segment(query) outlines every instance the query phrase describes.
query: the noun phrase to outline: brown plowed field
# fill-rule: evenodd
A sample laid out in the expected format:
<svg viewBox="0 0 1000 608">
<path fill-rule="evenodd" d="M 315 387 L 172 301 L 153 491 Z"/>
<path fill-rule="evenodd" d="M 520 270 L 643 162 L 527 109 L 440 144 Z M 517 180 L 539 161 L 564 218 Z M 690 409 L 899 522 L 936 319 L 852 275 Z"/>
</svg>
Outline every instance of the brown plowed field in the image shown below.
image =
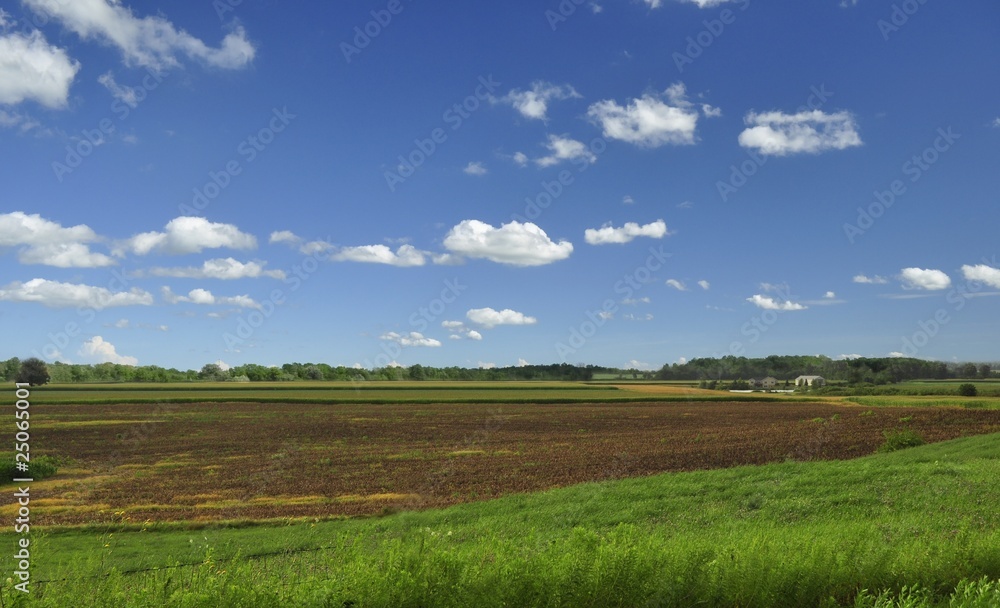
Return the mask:
<svg viewBox="0 0 1000 608">
<path fill-rule="evenodd" d="M 398 405 L 232 404 L 37 406 L 32 411 L 32 447 L 35 453 L 71 457 L 75 462 L 55 478 L 32 484 L 32 524 L 43 525 L 121 521 L 228 520 L 375 514 L 394 509 L 434 507 L 597 480 L 778 461 L 852 458 L 873 453 L 884 440 L 883 431 L 910 427 L 929 442 L 1000 431 L 1000 411 L 953 408 L 869 408 L 822 403 L 691 403 L 524 405 Z M 14 513 L 7 496 L 1 514 Z"/>
</svg>

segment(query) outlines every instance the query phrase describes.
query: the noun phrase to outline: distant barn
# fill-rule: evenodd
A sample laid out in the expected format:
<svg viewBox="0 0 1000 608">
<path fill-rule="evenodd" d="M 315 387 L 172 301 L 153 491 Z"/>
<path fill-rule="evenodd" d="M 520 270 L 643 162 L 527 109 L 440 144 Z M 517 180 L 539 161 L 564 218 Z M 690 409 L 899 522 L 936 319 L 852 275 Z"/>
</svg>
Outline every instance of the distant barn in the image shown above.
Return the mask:
<svg viewBox="0 0 1000 608">
<path fill-rule="evenodd" d="M 821 376 L 809 375 L 800 375 L 795 380 L 795 386 L 824 386 L 826 383 L 825 379 Z"/>
</svg>

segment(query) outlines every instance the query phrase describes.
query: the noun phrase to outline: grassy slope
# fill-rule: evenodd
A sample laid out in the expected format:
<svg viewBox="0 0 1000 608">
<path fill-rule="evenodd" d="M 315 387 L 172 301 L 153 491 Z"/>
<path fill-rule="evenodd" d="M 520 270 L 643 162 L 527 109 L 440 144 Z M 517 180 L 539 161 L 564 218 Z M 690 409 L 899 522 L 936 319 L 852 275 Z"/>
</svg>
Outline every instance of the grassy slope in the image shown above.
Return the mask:
<svg viewBox="0 0 1000 608">
<path fill-rule="evenodd" d="M 259 528 L 51 534 L 37 543 L 34 579 L 93 576 L 108 571 L 190 562 L 207 563 L 150 573 L 39 585 L 38 605 L 108 605 L 147 606 L 173 605 L 346 606 L 457 606 L 819 606 L 832 599 L 849 606 L 863 589 L 900 591 L 904 585 L 917 585 L 939 595 L 950 593 L 962 579 L 1000 578 L 1000 451 L 996 450 L 998 434 L 964 439 L 845 462 L 794 462 L 591 484 L 434 511 L 401 514 L 375 519 Z M 332 549 L 247 561 L 246 554 L 318 546 Z M 979 588 L 987 594 L 981 606 L 1000 606 L 1000 589 Z M 241 558 L 225 561 L 240 549 Z"/>
</svg>

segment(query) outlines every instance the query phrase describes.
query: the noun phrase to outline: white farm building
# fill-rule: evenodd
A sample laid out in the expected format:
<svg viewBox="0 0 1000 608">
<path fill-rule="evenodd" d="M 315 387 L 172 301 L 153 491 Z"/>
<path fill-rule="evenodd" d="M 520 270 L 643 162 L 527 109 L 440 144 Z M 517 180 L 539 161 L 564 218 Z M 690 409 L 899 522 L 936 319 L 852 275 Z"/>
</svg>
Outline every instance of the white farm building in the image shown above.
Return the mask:
<svg viewBox="0 0 1000 608">
<path fill-rule="evenodd" d="M 800 375 L 795 380 L 795 386 L 825 386 L 826 382 L 822 376 L 808 375 Z"/>
</svg>

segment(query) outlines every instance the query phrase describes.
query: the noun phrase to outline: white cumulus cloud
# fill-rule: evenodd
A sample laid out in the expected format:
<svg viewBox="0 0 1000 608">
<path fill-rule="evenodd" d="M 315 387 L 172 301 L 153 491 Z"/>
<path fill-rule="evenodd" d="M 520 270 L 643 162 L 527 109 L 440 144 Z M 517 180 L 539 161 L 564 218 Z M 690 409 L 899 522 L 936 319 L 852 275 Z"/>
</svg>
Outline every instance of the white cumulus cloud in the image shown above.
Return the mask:
<svg viewBox="0 0 1000 608">
<path fill-rule="evenodd" d="M 498 311 L 489 307 L 477 309 L 470 309 L 465 316 L 472 322 L 482 326 L 488 330 L 500 325 L 532 325 L 537 323 L 537 319 L 519 312 L 509 309 L 505 309 Z"/>
<path fill-rule="evenodd" d="M 623 141 L 647 148 L 654 148 L 669 144 L 678 145 L 694 144 L 697 124 L 699 116 L 698 110 L 686 98 L 686 91 L 683 83 L 677 83 L 659 95 L 647 94 L 640 98 L 633 99 L 623 106 L 612 100 L 601 100 L 588 108 L 588 117 L 602 128 L 604 137 Z"/>
<path fill-rule="evenodd" d="M 82 284 L 66 283 L 37 278 L 24 283 L 14 282 L 0 288 L 0 301 L 36 302 L 51 308 L 90 308 L 97 310 L 114 307 L 137 305 L 151 305 L 154 301 L 152 295 L 138 288 L 134 288 L 126 292 L 112 292 L 105 288 Z"/>
<path fill-rule="evenodd" d="M 939 290 L 947 289 L 951 284 L 951 279 L 942 271 L 934 269 L 923 269 L 915 267 L 911 267 L 902 269 L 899 277 L 904 287 L 908 289 Z"/>
<path fill-rule="evenodd" d="M 224 305 L 235 306 L 239 308 L 251 308 L 258 309 L 262 306 L 247 295 L 231 296 L 216 296 L 211 291 L 200 288 L 197 288 L 190 291 L 187 296 L 175 295 L 169 287 L 165 286 L 161 288 L 161 294 L 164 300 L 170 304 L 174 304 L 182 302 L 204 305 Z"/>
<path fill-rule="evenodd" d="M 549 102 L 555 100 L 563 100 L 582 97 L 569 85 L 558 86 L 547 82 L 537 81 L 532 84 L 532 89 L 524 91 L 517 89 L 512 90 L 502 98 L 494 98 L 493 103 L 504 103 L 512 106 L 524 117 L 529 119 L 546 120 Z"/>
<path fill-rule="evenodd" d="M 106 341 L 100 336 L 95 336 L 84 343 L 78 353 L 88 361 L 96 363 L 111 363 L 132 366 L 138 365 L 138 359 L 134 357 L 121 355 L 117 353 L 114 345 Z"/>
<path fill-rule="evenodd" d="M 394 342 L 404 347 L 438 347 L 443 346 L 441 342 L 432 338 L 428 338 L 417 332 L 411 332 L 407 334 L 401 334 L 394 332 L 388 332 L 380 336 L 381 340 Z"/>
<path fill-rule="evenodd" d="M 791 154 L 808 153 L 814 154 L 829 150 L 839 150 L 862 145 L 854 118 L 850 113 L 845 111 L 828 114 L 818 110 L 800 112 L 795 114 L 786 114 L 778 111 L 759 113 L 751 112 L 747 114 L 744 120 L 748 127 L 739 135 L 738 140 L 741 146 L 755 150 L 765 155 L 783 156 Z"/>
<path fill-rule="evenodd" d="M 18 260 L 24 264 L 38 264 L 66 268 L 89 268 L 110 266 L 117 264 L 110 256 L 91 252 L 88 244 L 102 239 L 90 228 L 83 224 L 68 228 L 35 214 L 29 215 L 19 211 L 9 213 L 0 214 L 0 247 L 18 247 Z"/>
<path fill-rule="evenodd" d="M 488 170 L 482 162 L 475 161 L 469 163 L 463 170 L 463 172 L 469 175 L 478 176 L 482 176 L 487 174 Z"/>
<path fill-rule="evenodd" d="M 198 253 L 205 249 L 225 248 L 245 250 L 257 248 L 257 242 L 254 236 L 241 232 L 235 225 L 210 222 L 204 218 L 183 216 L 171 220 L 166 226 L 164 232 L 155 231 L 137 234 L 126 241 L 118 249 L 116 253 L 122 254 L 125 250 L 138 255 L 146 255 L 153 252 L 175 255 Z"/>
<path fill-rule="evenodd" d="M 679 291 L 686 291 L 687 289 L 685 285 L 681 281 L 674 279 L 668 279 L 666 282 L 667 285 Z"/>
<path fill-rule="evenodd" d="M 401 245 L 394 253 L 388 246 L 379 244 L 353 247 L 346 247 L 341 249 L 329 258 L 335 261 L 345 261 L 383 264 L 400 267 L 422 266 L 426 263 L 425 254 L 411 245 Z"/>
<path fill-rule="evenodd" d="M 191 267 L 169 268 L 155 267 L 149 270 L 148 274 L 153 276 L 184 278 L 232 280 L 246 278 L 257 278 L 264 277 L 278 279 L 285 279 L 285 271 L 277 270 L 264 270 L 264 264 L 252 261 L 244 263 L 230 257 L 206 260 L 201 267 Z"/>
<path fill-rule="evenodd" d="M 27 7 L 54 19 L 84 39 L 92 39 L 117 48 L 122 54 L 126 64 L 158 69 L 180 66 L 179 57 L 185 56 L 216 68 L 229 69 L 243 68 L 255 57 L 255 48 L 247 39 L 245 31 L 238 27 L 226 35 L 218 48 L 213 48 L 183 30 L 179 30 L 168 20 L 160 16 L 138 17 L 118 0 L 74 0 L 70 2 L 53 2 L 49 0 L 22 0 Z"/>
<path fill-rule="evenodd" d="M 464 220 L 450 230 L 442 244 L 452 253 L 472 258 L 481 258 L 500 263 L 518 266 L 535 266 L 548 264 L 568 258 L 573 250 L 573 244 L 564 240 L 557 242 L 552 241 L 542 229 L 530 222 L 522 223 L 513 221 L 498 228 L 478 220 Z"/>
<path fill-rule="evenodd" d="M 969 281 L 978 281 L 995 288 L 1000 288 L 1000 269 L 994 268 L 988 265 L 983 264 L 979 264 L 974 266 L 970 265 L 963 265 L 961 269 L 963 273 L 964 278 Z"/>
<path fill-rule="evenodd" d="M 592 245 L 628 243 L 638 237 L 661 238 L 667 234 L 667 226 L 663 220 L 658 220 L 641 226 L 634 222 L 628 222 L 618 229 L 608 224 L 598 229 L 585 229 L 585 241 Z"/>
<path fill-rule="evenodd" d="M 756 294 L 745 300 L 750 302 L 762 309 L 780 311 L 794 311 L 805 310 L 807 306 L 787 300 L 783 301 L 779 301 L 769 296 L 765 296 Z"/>
<path fill-rule="evenodd" d="M 876 275 L 873 277 L 869 277 L 863 274 L 858 274 L 852 278 L 854 283 L 865 284 L 888 284 L 888 279 L 878 275 Z"/>
<path fill-rule="evenodd" d="M 542 157 L 535 160 L 536 164 L 541 167 L 547 167 L 555 165 L 565 161 L 573 161 L 580 160 L 588 164 L 596 162 L 597 156 L 582 142 L 564 136 L 550 135 L 546 146 L 550 152 L 549 156 Z"/>
<path fill-rule="evenodd" d="M 710 288 L 710 282 L 706 280 L 700 280 L 699 282 L 698 280 L 698 285 L 704 290 L 709 290 Z"/>
<path fill-rule="evenodd" d="M 287 230 L 275 231 L 270 234 L 268 244 L 282 244 L 297 245 L 302 242 L 302 238 L 292 232 Z"/>
<path fill-rule="evenodd" d="M 449 339 L 455 340 L 459 340 L 463 337 L 480 342 L 483 338 L 481 333 L 468 327 L 462 321 L 450 321 L 446 320 L 441 323 L 442 327 L 449 331 Z"/>
<path fill-rule="evenodd" d="M 26 100 L 31 100 L 50 108 L 63 108 L 67 103 L 69 88 L 81 66 L 79 62 L 70 58 L 65 50 L 49 44 L 41 32 L 36 30 L 29 34 L 15 33 L 0 35 L 0 104 L 16 105 Z"/>
</svg>

